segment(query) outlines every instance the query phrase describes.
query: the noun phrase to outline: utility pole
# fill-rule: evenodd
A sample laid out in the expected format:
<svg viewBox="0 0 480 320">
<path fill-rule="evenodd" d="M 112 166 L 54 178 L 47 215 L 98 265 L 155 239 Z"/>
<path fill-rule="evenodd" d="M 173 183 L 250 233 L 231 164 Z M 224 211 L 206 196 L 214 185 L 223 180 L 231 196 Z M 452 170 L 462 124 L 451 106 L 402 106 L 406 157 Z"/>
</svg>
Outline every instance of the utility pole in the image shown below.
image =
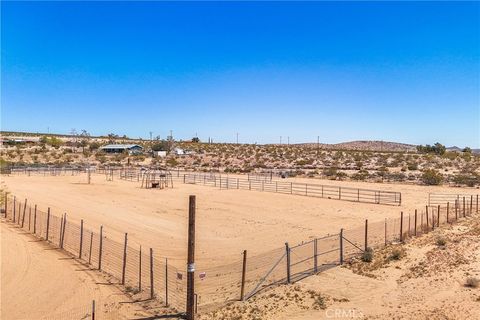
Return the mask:
<svg viewBox="0 0 480 320">
<path fill-rule="evenodd" d="M 282 143 L 282 136 L 280 136 L 280 146 Z"/>
<path fill-rule="evenodd" d="M 238 140 L 239 136 L 239 134 L 237 131 L 236 136 L 236 144 L 240 143 L 239 142 L 239 138 Z"/>
<path fill-rule="evenodd" d="M 287 145 L 289 145 L 289 136 L 287 136 Z"/>
<path fill-rule="evenodd" d="M 194 277 L 195 265 L 194 261 L 195 241 L 195 219 L 196 199 L 194 195 L 190 195 L 189 200 L 189 211 L 188 234 L 188 249 L 187 272 L 187 320 L 194 320 L 195 316 L 194 307 L 194 296 L 195 292 L 194 287 Z"/>
<path fill-rule="evenodd" d="M 152 142 L 153 138 L 152 140 L 152 136 L 153 132 L 151 130 L 149 133 L 150 137 L 150 142 Z"/>
</svg>

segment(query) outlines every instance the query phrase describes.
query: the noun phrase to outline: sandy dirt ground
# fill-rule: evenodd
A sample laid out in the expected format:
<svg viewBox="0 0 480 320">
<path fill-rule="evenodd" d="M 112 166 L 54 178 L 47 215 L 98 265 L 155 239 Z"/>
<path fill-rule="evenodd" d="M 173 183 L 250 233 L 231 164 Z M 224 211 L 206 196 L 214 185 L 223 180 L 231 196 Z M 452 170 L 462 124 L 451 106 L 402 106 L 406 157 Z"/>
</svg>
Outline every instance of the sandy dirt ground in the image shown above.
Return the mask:
<svg viewBox="0 0 480 320">
<path fill-rule="evenodd" d="M 472 193 L 471 189 L 440 187 L 429 187 L 393 184 L 377 184 L 329 181 L 328 184 L 338 184 L 355 187 L 401 191 L 403 200 L 402 206 L 378 205 L 245 190 L 220 190 L 214 187 L 186 184 L 176 181 L 173 189 L 140 189 L 140 183 L 121 180 L 106 181 L 104 175 L 92 175 L 92 184 L 86 184 L 87 176 L 35 176 L 13 175 L 2 178 L 5 188 L 21 199 L 28 198 L 29 204 L 37 204 L 44 212 L 49 206 L 54 214 L 61 215 L 64 211 L 72 221 L 85 220 L 85 227 L 97 230 L 102 224 L 107 235 L 122 241 L 124 232 L 128 232 L 131 246 L 140 245 L 151 247 L 162 256 L 168 257 L 171 263 L 183 269 L 186 258 L 186 247 L 188 195 L 197 195 L 197 243 L 196 260 L 199 265 L 211 266 L 239 260 L 241 252 L 246 249 L 253 255 L 281 247 L 286 241 L 293 244 L 319 236 L 338 232 L 340 228 L 352 229 L 363 225 L 365 218 L 371 222 L 382 221 L 386 218 L 399 218 L 400 211 L 411 212 L 417 208 L 423 208 L 427 201 L 429 192 Z M 326 180 L 314 182 L 327 184 Z"/>
<path fill-rule="evenodd" d="M 290 286 L 284 285 L 258 295 L 244 303 L 236 302 L 200 317 L 201 320 L 214 319 L 263 319 L 308 320 L 331 319 L 417 319 L 421 320 L 460 319 L 479 319 L 480 310 L 480 220 L 478 215 L 451 226 L 445 226 L 419 238 L 411 240 L 407 245 L 391 246 L 376 252 L 374 260 L 369 263 L 358 261 L 343 267 L 338 267 L 308 278 Z M 466 278 L 475 278 L 479 280 L 479 287 L 466 286 Z M 395 249 L 403 253 L 398 261 L 390 258 Z M 439 245 L 440 238 L 445 240 L 445 245 Z"/>
<path fill-rule="evenodd" d="M 81 319 L 91 311 L 92 300 L 96 301 L 97 315 L 99 319 L 116 319 L 139 318 L 147 316 L 143 310 L 134 304 L 116 287 L 107 283 L 97 272 L 90 270 L 64 253 L 14 226 L 3 221 L 0 223 L 1 237 L 0 255 L 1 265 L 1 309 L 0 318 L 5 320 L 16 319 Z"/>
</svg>

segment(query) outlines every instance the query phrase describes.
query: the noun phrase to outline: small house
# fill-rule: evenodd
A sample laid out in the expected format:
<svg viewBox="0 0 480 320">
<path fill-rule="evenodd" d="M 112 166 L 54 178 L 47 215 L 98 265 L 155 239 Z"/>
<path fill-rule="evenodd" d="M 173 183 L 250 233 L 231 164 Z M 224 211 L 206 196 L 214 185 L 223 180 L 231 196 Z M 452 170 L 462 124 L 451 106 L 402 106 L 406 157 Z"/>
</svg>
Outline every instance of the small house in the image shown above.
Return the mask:
<svg viewBox="0 0 480 320">
<path fill-rule="evenodd" d="M 104 151 L 106 153 L 123 153 L 125 152 L 129 154 L 141 154 L 143 151 L 143 147 L 139 145 L 135 144 L 111 144 L 100 147 L 100 150 Z"/>
</svg>

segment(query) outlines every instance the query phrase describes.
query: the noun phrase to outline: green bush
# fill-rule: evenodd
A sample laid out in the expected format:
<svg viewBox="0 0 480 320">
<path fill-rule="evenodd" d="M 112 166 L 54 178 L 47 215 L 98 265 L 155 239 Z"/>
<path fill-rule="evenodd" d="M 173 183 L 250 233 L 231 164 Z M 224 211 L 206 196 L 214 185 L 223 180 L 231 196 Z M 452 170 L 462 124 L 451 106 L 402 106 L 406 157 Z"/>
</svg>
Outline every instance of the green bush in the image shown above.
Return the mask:
<svg viewBox="0 0 480 320">
<path fill-rule="evenodd" d="M 436 170 L 432 169 L 427 169 L 423 171 L 421 179 L 424 184 L 429 185 L 439 185 L 442 183 L 443 179 L 443 175 Z"/>
<path fill-rule="evenodd" d="M 362 261 L 366 262 L 370 262 L 373 261 L 374 255 L 373 249 L 369 247 L 363 252 L 361 257 Z"/>
</svg>

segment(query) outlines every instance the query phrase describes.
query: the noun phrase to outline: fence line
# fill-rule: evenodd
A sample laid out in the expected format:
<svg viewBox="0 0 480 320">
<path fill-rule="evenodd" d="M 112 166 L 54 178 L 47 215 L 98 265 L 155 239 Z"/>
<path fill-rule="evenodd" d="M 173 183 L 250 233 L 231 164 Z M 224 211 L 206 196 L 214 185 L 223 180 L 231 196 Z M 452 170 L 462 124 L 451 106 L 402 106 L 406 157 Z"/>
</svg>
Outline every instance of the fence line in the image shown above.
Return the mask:
<svg viewBox="0 0 480 320">
<path fill-rule="evenodd" d="M 455 222 L 460 219 L 479 212 L 478 195 L 468 198 L 464 197 L 454 202 L 436 206 L 429 206 L 413 212 L 401 212 L 400 217 L 372 223 L 366 220 L 364 226 L 352 229 L 342 229 L 335 233 L 309 240 L 293 246 L 287 245 L 248 258 L 239 253 L 238 261 L 221 266 L 208 266 L 201 262 L 197 264 L 195 284 L 199 309 L 213 304 L 217 305 L 234 300 L 247 299 L 272 286 L 283 283 L 291 283 L 343 263 L 362 254 L 368 248 L 378 248 L 429 232 L 443 224 Z M 71 222 L 68 215 L 58 216 L 51 212 L 40 210 L 25 199 L 23 202 L 12 196 L 7 196 L 4 210 L 6 218 L 39 237 L 46 240 L 78 258 L 93 269 L 99 269 L 124 284 L 127 291 L 146 298 L 154 298 L 179 310 L 185 310 L 186 294 L 186 274 L 184 270 L 179 270 L 151 251 L 113 240 L 107 236 L 102 227 L 93 229 Z"/>
<path fill-rule="evenodd" d="M 258 180 L 252 180 L 237 178 L 232 178 L 199 174 L 183 174 L 183 182 L 187 184 L 198 184 L 216 187 L 220 189 L 236 189 L 262 191 L 324 198 L 348 201 L 379 204 L 394 205 L 401 205 L 401 193 L 397 192 L 376 190 L 334 186 L 328 185 L 315 184 L 291 182 Z"/>
</svg>

